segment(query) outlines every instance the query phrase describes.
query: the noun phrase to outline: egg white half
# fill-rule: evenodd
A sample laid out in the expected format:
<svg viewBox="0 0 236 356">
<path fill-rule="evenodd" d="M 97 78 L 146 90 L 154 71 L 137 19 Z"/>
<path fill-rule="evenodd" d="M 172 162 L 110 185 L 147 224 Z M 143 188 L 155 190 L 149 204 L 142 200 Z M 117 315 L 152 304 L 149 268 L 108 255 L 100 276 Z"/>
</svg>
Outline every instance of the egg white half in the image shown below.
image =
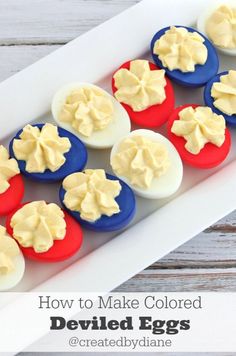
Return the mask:
<svg viewBox="0 0 236 356">
<path fill-rule="evenodd" d="M 13 261 L 14 261 L 14 266 L 15 266 L 14 270 L 10 273 L 5 275 L 1 275 L 0 273 L 0 292 L 3 291 L 5 291 L 11 289 L 17 285 L 21 280 L 24 274 L 25 270 L 25 260 L 23 255 L 21 251 L 20 251 L 19 255 L 16 256 Z"/>
<path fill-rule="evenodd" d="M 103 130 L 98 131 L 94 131 L 90 137 L 86 137 L 82 135 L 76 130 L 68 123 L 65 123 L 59 120 L 59 115 L 62 107 L 66 101 L 66 99 L 72 91 L 82 87 L 87 87 L 96 88 L 102 90 L 102 89 L 92 84 L 88 83 L 71 83 L 66 85 L 57 91 L 53 98 L 51 108 L 53 117 L 59 126 L 69 131 L 75 135 L 88 147 L 98 149 L 103 149 L 112 147 L 117 140 L 121 137 L 129 133 L 131 129 L 131 125 L 129 117 L 126 111 L 118 101 L 110 94 L 103 90 L 104 93 L 109 97 L 112 102 L 114 106 L 114 114 L 113 119 L 107 127 Z"/>
<path fill-rule="evenodd" d="M 208 38 L 218 50 L 219 52 L 232 56 L 236 56 L 236 48 L 234 49 L 228 49 L 220 47 L 215 45 L 208 36 L 206 32 L 206 23 L 211 15 L 219 6 L 224 5 L 228 5 L 229 7 L 236 8 L 236 1 L 234 0 L 226 0 L 228 1 L 220 0 L 215 0 L 213 5 L 211 2 L 211 5 L 206 7 L 203 12 L 202 12 L 198 18 L 197 22 L 197 26 L 198 30 Z"/>
<path fill-rule="evenodd" d="M 117 152 L 121 141 L 129 137 L 134 135 L 143 136 L 156 142 L 164 144 L 167 149 L 169 154 L 170 164 L 168 168 L 166 173 L 162 176 L 158 178 L 154 178 L 150 187 L 146 189 L 140 188 L 133 185 L 128 178 L 120 175 L 118 177 L 128 184 L 138 196 L 149 199 L 157 199 L 166 198 L 170 196 L 176 192 L 179 188 L 181 184 L 183 176 L 183 168 L 182 161 L 176 149 L 172 143 L 166 138 L 162 135 L 151 130 L 140 129 L 132 132 L 128 135 L 119 140 L 113 147 L 111 152 L 110 161 Z"/>
</svg>

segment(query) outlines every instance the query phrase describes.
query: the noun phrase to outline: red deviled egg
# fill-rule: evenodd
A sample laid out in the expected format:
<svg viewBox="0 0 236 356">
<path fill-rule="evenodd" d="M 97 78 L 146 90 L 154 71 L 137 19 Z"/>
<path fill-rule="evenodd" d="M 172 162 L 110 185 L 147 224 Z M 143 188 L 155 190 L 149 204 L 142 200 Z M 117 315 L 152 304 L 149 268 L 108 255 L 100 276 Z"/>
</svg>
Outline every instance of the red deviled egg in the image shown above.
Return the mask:
<svg viewBox="0 0 236 356">
<path fill-rule="evenodd" d="M 174 91 L 171 83 L 165 75 L 165 70 L 159 68 L 154 64 L 146 60 L 137 59 L 124 63 L 114 74 L 112 80 L 112 89 L 115 97 L 123 106 L 129 115 L 132 122 L 140 126 L 148 128 L 161 126 L 166 122 L 170 114 L 174 108 Z"/>
<path fill-rule="evenodd" d="M 82 231 L 80 225 L 66 212 L 60 208 L 57 204 L 51 203 L 49 204 L 44 201 L 35 201 L 21 205 L 17 210 L 16 210 L 8 216 L 6 224 L 7 231 L 18 243 L 24 255 L 30 259 L 42 262 L 56 262 L 64 260 L 75 254 L 80 248 L 82 243 L 83 237 Z"/>
<path fill-rule="evenodd" d="M 188 104 L 175 109 L 169 118 L 167 126 L 169 139 L 174 145 L 185 163 L 197 168 L 207 169 L 215 167 L 225 160 L 230 150 L 231 144 L 231 138 L 230 133 L 226 126 L 224 116 L 215 114 L 209 107 L 205 107 L 194 104 L 190 105 Z"/>
<path fill-rule="evenodd" d="M 24 193 L 24 185 L 22 177 L 20 174 L 20 172 L 17 161 L 14 159 L 9 157 L 9 154 L 7 150 L 4 146 L 0 145 L 0 217 L 8 214 L 19 205 L 23 197 Z"/>
</svg>

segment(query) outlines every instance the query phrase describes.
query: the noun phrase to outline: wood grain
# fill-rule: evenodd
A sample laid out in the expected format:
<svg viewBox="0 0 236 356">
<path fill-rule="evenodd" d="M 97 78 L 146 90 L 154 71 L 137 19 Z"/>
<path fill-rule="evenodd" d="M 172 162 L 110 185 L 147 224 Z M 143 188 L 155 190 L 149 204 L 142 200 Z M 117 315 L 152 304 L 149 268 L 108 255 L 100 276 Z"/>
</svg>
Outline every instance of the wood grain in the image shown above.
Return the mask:
<svg viewBox="0 0 236 356">
<path fill-rule="evenodd" d="M 154 264 L 149 269 L 159 270 L 161 268 L 167 269 L 178 268 L 183 269 L 187 267 L 192 269 L 195 268 L 223 268 L 236 267 L 236 211 L 227 216 L 192 239 L 172 252 L 167 256 Z"/>
<path fill-rule="evenodd" d="M 55 43 L 62 44 L 76 37 L 82 33 L 94 27 L 136 3 L 140 0 L 32 0 L 1 0 L 0 21 L 0 45 L 31 44 L 48 44 Z"/>
<path fill-rule="evenodd" d="M 0 46 L 0 59 L 1 57 L 0 66 L 0 81 L 6 79 L 10 76 L 21 70 L 45 56 L 55 50 L 60 46 L 58 45 L 23 45 L 21 46 L 17 45 L 15 46 Z"/>
<path fill-rule="evenodd" d="M 224 218 L 165 257 L 131 279 L 116 289 L 116 291 L 123 292 L 189 292 L 207 291 L 236 292 L 236 211 Z"/>
<path fill-rule="evenodd" d="M 0 80 L 3 80 L 46 55 L 68 41 L 106 20 L 139 1 L 138 0 L 6 0 L 0 0 Z M 208 291 L 212 290 L 231 291 L 236 291 L 236 212 L 234 212 L 223 219 L 145 270 L 117 289 L 121 291 Z"/>
<path fill-rule="evenodd" d="M 236 268 L 226 268 L 220 269 L 216 268 L 212 269 L 190 269 L 187 268 L 183 269 L 173 269 L 169 270 L 161 269 L 157 271 L 155 270 L 147 270 L 137 275 L 116 289 L 116 292 L 202 292 L 212 291 L 231 292 L 229 291 L 235 292 L 236 288 Z"/>
</svg>

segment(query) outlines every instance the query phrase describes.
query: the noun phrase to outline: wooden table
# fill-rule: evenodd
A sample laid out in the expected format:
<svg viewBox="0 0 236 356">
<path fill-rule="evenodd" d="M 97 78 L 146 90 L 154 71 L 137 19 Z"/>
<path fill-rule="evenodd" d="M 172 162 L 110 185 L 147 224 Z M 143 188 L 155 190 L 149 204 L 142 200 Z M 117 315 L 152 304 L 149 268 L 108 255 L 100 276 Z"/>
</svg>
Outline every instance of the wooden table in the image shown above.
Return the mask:
<svg viewBox="0 0 236 356">
<path fill-rule="evenodd" d="M 139 1 L 139 0 L 6 0 L 0 0 L 0 81 L 6 78 L 34 62 L 74 38 Z M 193 239 L 143 271 L 119 287 L 118 291 L 216 291 L 236 291 L 236 211 L 203 232 Z"/>
</svg>

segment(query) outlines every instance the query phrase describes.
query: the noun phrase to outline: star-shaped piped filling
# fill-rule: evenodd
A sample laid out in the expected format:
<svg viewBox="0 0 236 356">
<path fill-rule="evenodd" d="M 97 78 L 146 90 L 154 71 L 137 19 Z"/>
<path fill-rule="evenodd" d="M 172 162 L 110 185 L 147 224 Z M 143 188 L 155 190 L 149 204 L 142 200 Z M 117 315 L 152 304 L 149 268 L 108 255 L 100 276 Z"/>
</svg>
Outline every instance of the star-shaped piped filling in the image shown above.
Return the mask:
<svg viewBox="0 0 236 356">
<path fill-rule="evenodd" d="M 63 187 L 66 191 L 64 202 L 65 206 L 70 210 L 80 212 L 81 218 L 90 222 L 93 222 L 99 219 L 102 215 L 111 216 L 120 212 L 119 206 L 115 200 L 116 197 L 120 194 L 121 188 L 119 181 L 114 181 L 106 178 L 105 171 L 100 169 L 94 170 L 87 169 L 83 172 L 75 173 L 68 176 L 63 182 Z"/>
<path fill-rule="evenodd" d="M 15 156 L 18 160 L 22 160 L 26 161 L 26 171 L 30 173 L 44 173 L 48 169 L 52 172 L 56 171 L 65 163 L 66 159 L 64 155 L 66 153 L 70 150 L 71 144 L 68 138 L 59 136 L 57 127 L 51 124 L 47 123 L 41 128 L 41 131 L 38 127 L 29 125 L 25 126 L 21 134 L 19 139 L 15 139 L 13 143 L 13 149 Z"/>
<path fill-rule="evenodd" d="M 114 78 L 115 82 L 115 86 L 117 90 L 114 95 L 119 102 L 129 105 L 135 112 L 139 112 L 145 110 L 151 106 L 163 103 L 166 97 L 165 89 L 166 83 L 164 70 L 150 70 L 148 61 L 144 60 L 135 60 L 130 62 L 130 69 L 121 68 L 115 73 Z"/>
<path fill-rule="evenodd" d="M 66 232 L 66 224 L 63 211 L 55 203 L 48 204 L 44 201 L 36 201 L 25 205 L 14 214 L 11 220 L 11 226 L 13 229 L 13 235 L 22 247 L 32 247 L 36 252 L 40 253 L 48 251 L 53 246 L 54 240 L 60 240 L 64 239 Z"/>
<path fill-rule="evenodd" d="M 203 65 L 207 62 L 208 52 L 207 48 L 204 44 L 204 38 L 196 32 L 190 32 L 185 28 L 172 26 L 169 30 L 168 29 L 165 33 L 160 39 L 155 42 L 154 48 L 154 52 L 159 58 L 164 66 L 170 70 L 174 70 L 178 69 L 183 72 L 194 72 L 197 64 Z"/>
<path fill-rule="evenodd" d="M 213 42 L 217 46 L 228 49 L 236 49 L 236 8 L 232 8 L 227 5 L 222 5 L 211 15 L 206 23 L 206 31 L 209 37 Z"/>
<path fill-rule="evenodd" d="M 211 96 L 215 99 L 214 102 L 214 106 L 218 109 L 224 113 L 231 116 L 236 114 L 236 71 L 232 70 L 231 69 L 227 75 L 222 75 L 220 78 L 220 82 L 215 82 L 212 87 L 211 92 Z"/>
<path fill-rule="evenodd" d="M 165 174 L 170 164 L 168 151 L 164 144 L 152 140 L 142 136 L 134 135 L 123 140 L 120 144 L 116 154 L 112 157 L 111 162 L 112 167 L 115 173 L 118 175 L 124 176 L 130 180 L 131 184 L 140 188 L 147 189 L 151 186 L 154 178 L 157 178 Z"/>
<path fill-rule="evenodd" d="M 224 143 L 225 139 L 225 130 L 226 126 L 224 116 L 215 114 L 210 108 L 206 107 L 198 107 L 195 109 L 191 107 L 188 107 L 179 112 L 179 120 L 175 120 L 171 128 L 171 132 L 178 136 L 183 137 L 186 141 L 185 148 L 191 153 L 197 155 L 201 150 L 208 142 L 213 144 L 219 147 Z"/>
<path fill-rule="evenodd" d="M 108 95 L 98 88 L 94 88 L 89 86 L 87 87 L 82 87 L 75 90 L 67 97 L 65 102 L 59 114 L 59 119 L 63 122 L 70 123 L 74 129 L 84 136 L 86 137 L 90 137 L 94 131 L 98 131 L 103 130 L 109 125 L 113 118 L 114 110 L 113 104 L 111 100 Z"/>
</svg>

